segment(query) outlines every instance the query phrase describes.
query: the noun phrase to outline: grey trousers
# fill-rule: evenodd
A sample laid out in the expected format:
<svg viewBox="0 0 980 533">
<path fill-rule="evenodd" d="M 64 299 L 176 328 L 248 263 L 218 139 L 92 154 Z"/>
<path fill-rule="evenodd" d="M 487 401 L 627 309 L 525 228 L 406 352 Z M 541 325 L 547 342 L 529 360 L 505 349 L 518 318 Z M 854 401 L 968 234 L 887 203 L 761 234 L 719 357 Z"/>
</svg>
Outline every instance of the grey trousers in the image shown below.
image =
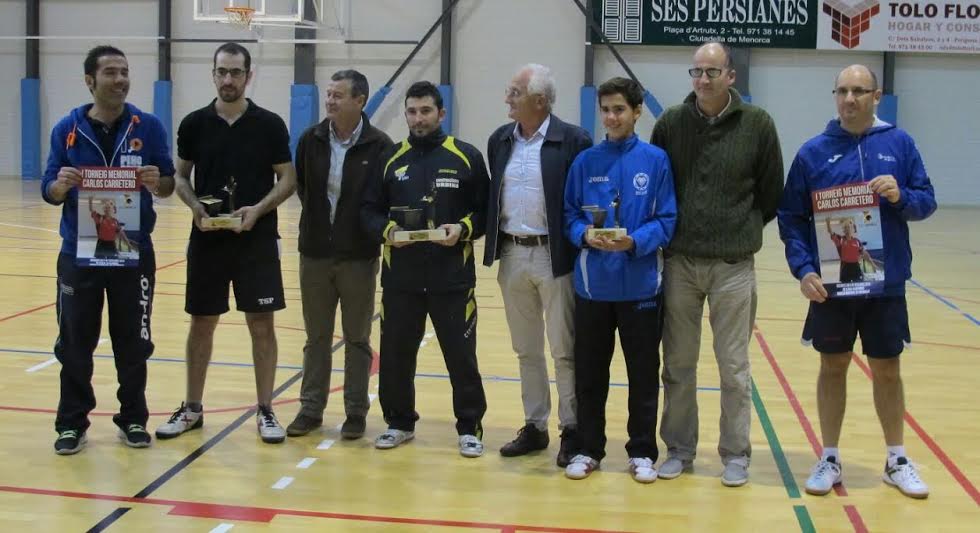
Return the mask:
<svg viewBox="0 0 980 533">
<path fill-rule="evenodd" d="M 706 298 L 709 306 L 709 320 L 714 338 L 713 347 L 719 370 L 721 386 L 720 400 L 721 406 L 719 452 L 724 464 L 735 461 L 747 467 L 751 453 L 750 435 L 751 413 L 751 382 L 748 346 L 755 317 L 756 300 L 754 258 L 750 257 L 736 262 L 728 262 L 717 259 L 704 259 L 674 254 L 666 259 L 664 279 L 665 309 L 663 368 L 664 403 L 660 434 L 667 446 L 669 455 L 685 461 L 695 458 L 698 441 L 697 366 L 699 356 L 703 307 Z"/>
<path fill-rule="evenodd" d="M 521 246 L 505 240 L 502 247 L 498 278 L 505 306 L 505 313 L 512 341 L 512 346 L 518 357 L 525 422 L 533 424 L 540 430 L 547 429 L 551 406 L 550 388 L 547 363 L 544 351 L 546 334 L 554 363 L 558 397 L 559 429 L 576 427 L 575 379 L 574 374 L 574 289 L 571 274 L 554 278 L 548 246 Z"/>
<path fill-rule="evenodd" d="M 366 416 L 369 408 L 368 387 L 373 352 L 369 344 L 374 307 L 376 280 L 380 265 L 378 259 L 358 260 L 317 259 L 300 255 L 300 285 L 304 320 L 307 338 L 304 348 L 303 375 L 300 396 L 302 414 L 320 419 L 326 406 L 330 388 L 336 309 L 340 302 L 343 336 L 345 343 L 344 386 L 345 412 L 347 416 Z"/>
</svg>

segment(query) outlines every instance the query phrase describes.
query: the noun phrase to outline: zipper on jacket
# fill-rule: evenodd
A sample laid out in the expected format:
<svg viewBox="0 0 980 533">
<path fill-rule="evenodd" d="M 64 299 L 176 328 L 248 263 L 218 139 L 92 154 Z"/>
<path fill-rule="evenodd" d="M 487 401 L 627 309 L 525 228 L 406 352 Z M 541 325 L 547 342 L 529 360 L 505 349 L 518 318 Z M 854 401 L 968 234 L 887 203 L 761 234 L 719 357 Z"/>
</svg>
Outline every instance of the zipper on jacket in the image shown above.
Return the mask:
<svg viewBox="0 0 980 533">
<path fill-rule="evenodd" d="M 862 181 L 867 181 L 865 176 L 864 163 L 864 158 L 863 151 L 861 145 L 861 137 L 858 140 L 859 166 L 861 173 Z"/>
<path fill-rule="evenodd" d="M 78 132 L 86 139 L 95 146 L 101 156 L 106 167 L 111 166 L 110 162 L 115 160 L 115 158 L 126 139 L 130 134 L 133 127 L 133 122 L 131 119 L 130 122 L 122 137 L 121 141 L 117 145 L 111 159 L 107 160 L 101 146 L 84 133 L 83 129 L 77 128 Z"/>
</svg>

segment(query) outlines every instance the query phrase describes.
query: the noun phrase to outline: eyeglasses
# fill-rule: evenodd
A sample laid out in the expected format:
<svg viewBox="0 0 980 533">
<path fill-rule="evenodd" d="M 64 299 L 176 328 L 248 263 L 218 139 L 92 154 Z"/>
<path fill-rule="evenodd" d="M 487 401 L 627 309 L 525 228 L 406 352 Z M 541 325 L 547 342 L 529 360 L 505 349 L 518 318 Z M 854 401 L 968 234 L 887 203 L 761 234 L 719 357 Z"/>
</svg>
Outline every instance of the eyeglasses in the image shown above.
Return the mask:
<svg viewBox="0 0 980 533">
<path fill-rule="evenodd" d="M 722 73 L 724 69 L 716 68 L 699 68 L 695 67 L 688 70 L 690 77 L 696 79 L 701 78 L 703 74 L 707 74 L 709 79 L 715 79 L 719 77 Z"/>
<path fill-rule="evenodd" d="M 840 98 L 846 98 L 850 92 L 856 99 L 875 92 L 875 89 L 868 89 L 859 87 L 849 88 L 842 87 L 838 88 L 835 88 L 832 92 L 834 95 Z"/>
<path fill-rule="evenodd" d="M 214 76 L 220 79 L 222 79 L 229 75 L 235 79 L 240 79 L 249 71 L 238 68 L 230 69 L 221 68 L 217 68 L 212 71 Z"/>
<path fill-rule="evenodd" d="M 528 93 L 525 92 L 516 87 L 513 86 L 505 88 L 505 97 L 510 98 L 516 99 Z"/>
</svg>

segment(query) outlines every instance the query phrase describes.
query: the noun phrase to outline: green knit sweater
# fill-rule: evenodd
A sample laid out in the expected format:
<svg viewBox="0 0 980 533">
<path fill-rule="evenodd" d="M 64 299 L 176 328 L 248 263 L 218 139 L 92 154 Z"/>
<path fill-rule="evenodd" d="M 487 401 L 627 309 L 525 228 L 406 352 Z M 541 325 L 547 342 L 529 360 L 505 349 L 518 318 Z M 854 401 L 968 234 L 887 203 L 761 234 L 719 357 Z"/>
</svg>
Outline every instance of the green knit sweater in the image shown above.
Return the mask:
<svg viewBox="0 0 980 533">
<path fill-rule="evenodd" d="M 704 258 L 739 259 L 752 255 L 762 247 L 762 227 L 775 217 L 783 186 L 783 162 L 777 133 L 772 118 L 761 108 L 743 102 L 738 92 L 731 88 L 732 100 L 728 108 L 711 125 L 697 110 L 693 91 L 682 104 L 671 107 L 656 121 L 650 142 L 664 149 L 670 158 L 674 175 L 678 214 L 675 232 L 668 249 L 681 254 Z"/>
</svg>

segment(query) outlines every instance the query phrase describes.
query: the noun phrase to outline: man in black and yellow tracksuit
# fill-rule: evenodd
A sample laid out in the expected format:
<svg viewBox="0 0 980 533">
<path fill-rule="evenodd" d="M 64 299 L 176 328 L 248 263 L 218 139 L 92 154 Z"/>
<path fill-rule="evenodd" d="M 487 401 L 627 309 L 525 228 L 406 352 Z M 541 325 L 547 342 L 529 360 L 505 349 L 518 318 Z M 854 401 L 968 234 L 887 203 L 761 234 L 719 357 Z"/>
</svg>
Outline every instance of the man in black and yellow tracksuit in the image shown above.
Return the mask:
<svg viewBox="0 0 980 533">
<path fill-rule="evenodd" d="M 431 318 L 451 379 L 460 453 L 468 458 L 483 455 L 481 420 L 487 407 L 476 357 L 476 310 L 473 241 L 483 235 L 489 179 L 482 154 L 476 148 L 443 133 L 439 124 L 445 113 L 440 95 L 433 84 L 419 81 L 408 90 L 405 103 L 410 137 L 385 153 L 378 171 L 365 189 L 361 219 L 367 234 L 384 244 L 382 267 L 382 309 L 379 398 L 388 429 L 374 441 L 377 448 L 393 448 L 412 438 L 416 421 L 414 379 L 418 349 L 423 337 L 427 314 Z M 393 232 L 401 229 L 388 213 L 393 206 L 421 208 L 432 217 L 430 227 L 445 229 L 447 237 L 442 241 L 394 243 Z M 425 208 L 430 198 L 432 209 Z"/>
</svg>

